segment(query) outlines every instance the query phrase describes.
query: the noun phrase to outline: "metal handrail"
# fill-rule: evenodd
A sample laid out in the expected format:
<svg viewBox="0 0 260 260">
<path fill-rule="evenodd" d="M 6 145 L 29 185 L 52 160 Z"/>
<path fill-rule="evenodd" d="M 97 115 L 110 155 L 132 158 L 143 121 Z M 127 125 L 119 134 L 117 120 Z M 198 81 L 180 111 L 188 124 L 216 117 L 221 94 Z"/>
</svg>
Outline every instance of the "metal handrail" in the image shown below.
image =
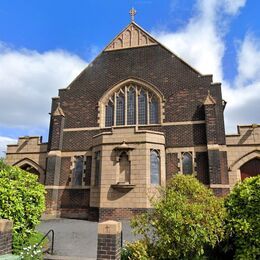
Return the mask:
<svg viewBox="0 0 260 260">
<path fill-rule="evenodd" d="M 36 248 L 39 247 L 39 246 L 49 234 L 49 233 L 53 234 L 51 236 L 51 253 L 49 254 L 53 255 L 54 243 L 54 230 L 52 229 L 50 229 L 40 241 L 40 242 L 36 244 Z"/>
</svg>

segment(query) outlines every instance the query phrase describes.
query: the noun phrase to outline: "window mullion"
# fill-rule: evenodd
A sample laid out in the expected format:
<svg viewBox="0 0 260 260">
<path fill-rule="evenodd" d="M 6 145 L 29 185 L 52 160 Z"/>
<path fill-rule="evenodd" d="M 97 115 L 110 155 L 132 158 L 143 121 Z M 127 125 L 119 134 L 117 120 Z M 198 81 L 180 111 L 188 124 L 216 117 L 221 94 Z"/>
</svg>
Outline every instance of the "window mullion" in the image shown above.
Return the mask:
<svg viewBox="0 0 260 260">
<path fill-rule="evenodd" d="M 150 122 L 149 107 L 149 95 L 147 91 L 146 94 L 146 98 L 147 102 L 146 107 L 147 105 L 146 110 L 146 119 L 148 125 Z"/>
<path fill-rule="evenodd" d="M 139 123 L 138 110 L 139 110 L 138 101 L 138 91 L 137 86 L 135 86 L 135 90 L 136 96 L 135 94 L 136 101 L 135 99 L 136 105 L 136 112 L 135 110 L 136 116 L 136 125 L 140 124 Z"/>
<path fill-rule="evenodd" d="M 114 93 L 114 120 L 113 124 L 115 127 L 116 123 L 116 115 L 117 107 L 116 102 L 117 104 L 116 99 L 116 93 Z"/>
<path fill-rule="evenodd" d="M 127 92 L 127 86 L 125 86 L 124 92 L 125 98 L 124 96 L 125 102 L 125 109 L 124 113 L 125 113 L 124 121 L 124 125 L 127 125 L 127 111 L 128 107 L 127 102 L 127 94 L 128 90 Z"/>
</svg>

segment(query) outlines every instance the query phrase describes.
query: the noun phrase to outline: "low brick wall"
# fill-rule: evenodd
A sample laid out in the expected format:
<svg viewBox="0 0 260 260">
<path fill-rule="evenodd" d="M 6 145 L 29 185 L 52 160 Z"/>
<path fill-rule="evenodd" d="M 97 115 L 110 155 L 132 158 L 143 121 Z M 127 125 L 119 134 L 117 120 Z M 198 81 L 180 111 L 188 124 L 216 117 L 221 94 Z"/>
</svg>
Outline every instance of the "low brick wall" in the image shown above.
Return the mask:
<svg viewBox="0 0 260 260">
<path fill-rule="evenodd" d="M 3 255 L 12 253 L 12 236 L 13 222 L 9 220 L 4 219 L 0 219 L 0 255 Z"/>
</svg>

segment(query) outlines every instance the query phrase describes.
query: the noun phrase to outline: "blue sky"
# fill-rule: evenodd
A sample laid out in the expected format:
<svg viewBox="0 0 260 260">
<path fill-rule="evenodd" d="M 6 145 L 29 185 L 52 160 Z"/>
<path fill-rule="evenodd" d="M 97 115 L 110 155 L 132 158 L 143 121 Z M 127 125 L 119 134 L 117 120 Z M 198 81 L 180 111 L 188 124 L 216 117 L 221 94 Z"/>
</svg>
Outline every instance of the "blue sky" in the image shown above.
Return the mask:
<svg viewBox="0 0 260 260">
<path fill-rule="evenodd" d="M 221 81 L 223 86 L 223 97 L 228 103 L 225 113 L 225 119 L 226 129 L 228 133 L 236 131 L 236 124 L 260 123 L 260 21 L 259 17 L 260 1 L 256 0 L 163 0 L 159 1 L 143 0 L 130 1 L 84 0 L 67 1 L 33 0 L 1 0 L 0 5 L 0 136 L 0 155 L 7 143 L 11 143 L 20 135 L 43 135 L 46 142 L 48 134 L 48 126 L 51 97 L 57 95 L 58 89 L 66 87 L 69 83 L 130 21 L 129 10 L 133 5 L 137 9 L 136 22 L 153 35 L 176 54 L 180 56 L 203 74 L 214 74 L 214 81 Z"/>
</svg>

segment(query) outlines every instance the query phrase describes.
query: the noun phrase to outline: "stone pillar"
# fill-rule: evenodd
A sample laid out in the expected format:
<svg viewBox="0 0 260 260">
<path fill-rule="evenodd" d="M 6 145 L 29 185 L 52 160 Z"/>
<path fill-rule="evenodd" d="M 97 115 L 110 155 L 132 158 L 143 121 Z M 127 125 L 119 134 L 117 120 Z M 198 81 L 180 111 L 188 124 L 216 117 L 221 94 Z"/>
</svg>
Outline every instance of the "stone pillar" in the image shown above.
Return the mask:
<svg viewBox="0 0 260 260">
<path fill-rule="evenodd" d="M 47 157 L 46 172 L 46 176 L 45 185 L 54 187 L 52 188 L 49 187 L 47 191 L 46 202 L 47 210 L 46 212 L 50 214 L 59 217 L 59 189 L 56 188 L 60 185 L 61 163 L 61 153 L 63 138 L 63 130 L 65 122 L 65 116 L 59 102 L 56 99 L 53 105 L 57 108 L 52 112 L 51 116 L 51 120 L 49 134 L 49 144 Z"/>
<path fill-rule="evenodd" d="M 98 235 L 97 256 L 97 260 L 103 260 L 107 259 L 120 260 L 121 256 L 121 236 L 122 226 L 120 222 L 112 221 L 104 221 L 106 222 L 99 223 L 98 226 Z"/>
<path fill-rule="evenodd" d="M 12 252 L 12 236 L 13 222 L 10 220 L 4 219 L 0 219 L 0 255 L 11 254 Z"/>
</svg>

